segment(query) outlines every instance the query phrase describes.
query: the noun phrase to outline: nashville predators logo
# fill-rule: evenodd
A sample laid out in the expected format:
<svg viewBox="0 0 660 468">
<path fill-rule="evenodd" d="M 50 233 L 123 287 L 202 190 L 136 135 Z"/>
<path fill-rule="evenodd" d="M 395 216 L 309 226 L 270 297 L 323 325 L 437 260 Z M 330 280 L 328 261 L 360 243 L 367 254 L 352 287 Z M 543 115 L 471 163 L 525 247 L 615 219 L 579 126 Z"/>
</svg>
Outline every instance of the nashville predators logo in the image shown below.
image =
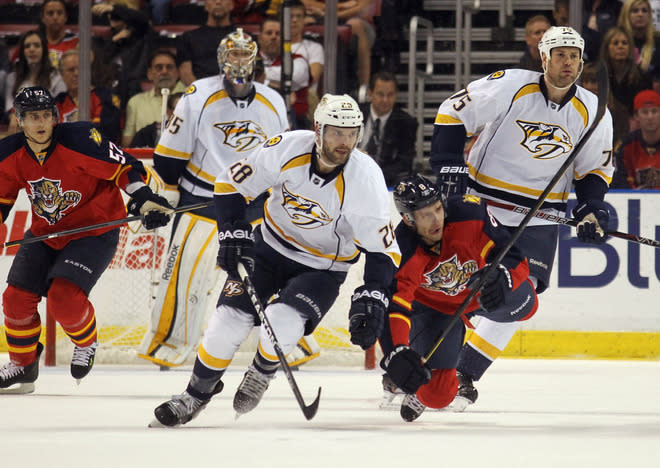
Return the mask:
<svg viewBox="0 0 660 468">
<path fill-rule="evenodd" d="M 534 159 L 552 159 L 570 151 L 574 147 L 570 136 L 564 129 L 557 125 L 540 122 L 530 122 L 518 120 L 516 122 L 523 131 L 524 137 L 521 144 L 534 154 Z"/>
<path fill-rule="evenodd" d="M 283 201 L 282 205 L 294 224 L 299 227 L 306 229 L 313 229 L 331 223 L 333 220 L 325 210 L 316 202 L 290 192 L 283 183 L 282 190 Z"/>
<path fill-rule="evenodd" d="M 238 296 L 242 295 L 244 291 L 242 282 L 233 280 L 228 280 L 225 285 L 223 291 L 223 295 L 226 297 L 231 297 Z"/>
<path fill-rule="evenodd" d="M 239 152 L 252 150 L 258 146 L 267 139 L 266 133 L 262 130 L 260 126 L 251 121 L 234 121 L 232 122 L 220 123 L 213 125 L 224 133 L 224 143 Z"/>
<path fill-rule="evenodd" d="M 429 290 L 436 291 L 440 291 L 450 296 L 456 296 L 465 290 L 468 281 L 472 274 L 478 269 L 478 263 L 474 260 L 469 260 L 463 264 L 458 261 L 455 253 L 449 260 L 440 263 L 431 271 L 423 275 L 427 282 L 421 286 Z"/>
<path fill-rule="evenodd" d="M 30 185 L 31 189 L 28 195 L 31 201 L 34 214 L 44 219 L 52 225 L 62 219 L 66 210 L 73 206 L 77 205 L 81 199 L 81 194 L 76 191 L 62 191 L 61 186 L 61 181 L 56 181 L 43 178 L 37 181 L 28 181 Z"/>
</svg>

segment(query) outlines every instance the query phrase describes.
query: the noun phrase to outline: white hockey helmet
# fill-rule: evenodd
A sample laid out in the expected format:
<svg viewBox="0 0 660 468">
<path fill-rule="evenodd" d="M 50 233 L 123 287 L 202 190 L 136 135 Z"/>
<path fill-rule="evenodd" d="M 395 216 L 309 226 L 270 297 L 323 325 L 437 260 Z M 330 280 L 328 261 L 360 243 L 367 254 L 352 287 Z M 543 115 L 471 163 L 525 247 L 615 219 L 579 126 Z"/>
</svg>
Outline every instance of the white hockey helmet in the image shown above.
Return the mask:
<svg viewBox="0 0 660 468">
<path fill-rule="evenodd" d="M 236 30 L 224 37 L 218 46 L 217 51 L 217 58 L 220 70 L 228 80 L 236 84 L 244 84 L 253 78 L 254 65 L 258 48 L 256 43 L 251 36 L 245 33 L 242 28 L 237 28 Z M 230 53 L 234 51 L 239 51 L 246 52 L 245 57 L 237 61 L 230 60 Z"/>
<path fill-rule="evenodd" d="M 352 128 L 359 127 L 359 133 L 356 141 L 356 145 L 361 141 L 363 134 L 363 115 L 357 103 L 353 98 L 346 94 L 340 95 L 325 94 L 320 101 L 317 106 L 314 113 L 315 128 L 317 136 L 317 143 L 321 149 L 322 145 L 323 130 L 326 125 Z"/>
<path fill-rule="evenodd" d="M 580 57 L 582 58 L 585 43 L 584 40 L 577 31 L 570 27 L 564 26 L 559 27 L 555 26 L 552 26 L 544 33 L 538 45 L 539 51 L 542 58 L 544 53 L 549 59 L 551 55 L 551 49 L 558 47 L 577 47 L 580 51 Z"/>
</svg>

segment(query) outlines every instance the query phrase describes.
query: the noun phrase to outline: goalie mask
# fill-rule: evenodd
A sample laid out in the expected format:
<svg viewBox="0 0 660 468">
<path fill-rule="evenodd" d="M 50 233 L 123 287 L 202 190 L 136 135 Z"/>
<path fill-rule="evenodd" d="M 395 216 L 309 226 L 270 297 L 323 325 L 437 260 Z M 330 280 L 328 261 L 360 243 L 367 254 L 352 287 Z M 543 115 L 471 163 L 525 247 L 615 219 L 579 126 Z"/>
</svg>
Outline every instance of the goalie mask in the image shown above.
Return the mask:
<svg viewBox="0 0 660 468">
<path fill-rule="evenodd" d="M 256 43 L 251 36 L 243 32 L 242 27 L 237 29 L 223 38 L 218 47 L 217 52 L 217 56 L 219 67 L 227 80 L 233 84 L 242 85 L 251 81 L 253 77 L 254 65 L 258 49 Z"/>
<path fill-rule="evenodd" d="M 442 200 L 444 206 L 446 200 L 436 185 L 428 179 L 420 174 L 417 174 L 406 178 L 399 182 L 393 191 L 393 195 L 396 207 L 400 214 L 409 224 L 414 225 L 414 212 Z"/>
<path fill-rule="evenodd" d="M 314 115 L 316 139 L 316 144 L 320 151 L 323 147 L 323 136 L 325 127 L 329 126 L 353 128 L 359 128 L 358 136 L 352 150 L 359 143 L 363 135 L 363 115 L 356 101 L 347 94 L 341 95 L 337 95 L 325 94 L 320 101 L 315 110 Z"/>
</svg>

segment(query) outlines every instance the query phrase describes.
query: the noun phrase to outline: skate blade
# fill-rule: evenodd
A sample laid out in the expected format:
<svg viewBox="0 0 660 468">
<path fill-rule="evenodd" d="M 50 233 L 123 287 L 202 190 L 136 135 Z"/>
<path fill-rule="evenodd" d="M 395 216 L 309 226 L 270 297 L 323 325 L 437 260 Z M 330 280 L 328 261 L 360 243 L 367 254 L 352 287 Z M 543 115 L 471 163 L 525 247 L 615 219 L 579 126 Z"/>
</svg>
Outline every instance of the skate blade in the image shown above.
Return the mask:
<svg viewBox="0 0 660 468">
<path fill-rule="evenodd" d="M 399 410 L 401 406 L 403 398 L 403 395 L 398 395 L 391 399 L 385 398 L 379 402 L 379 409 L 387 411 Z"/>
<path fill-rule="evenodd" d="M 26 394 L 33 393 L 35 389 L 35 383 L 20 383 L 16 385 L 6 388 L 0 389 L 0 394 Z"/>
<path fill-rule="evenodd" d="M 148 428 L 168 428 L 172 426 L 167 426 L 161 423 L 156 419 L 154 419 L 148 424 Z M 175 427 L 177 426 L 173 426 L 171 427 Z"/>
<path fill-rule="evenodd" d="M 467 398 L 460 396 L 456 396 L 452 402 L 446 408 L 447 411 L 456 412 L 464 412 L 467 407 L 474 403 Z"/>
</svg>

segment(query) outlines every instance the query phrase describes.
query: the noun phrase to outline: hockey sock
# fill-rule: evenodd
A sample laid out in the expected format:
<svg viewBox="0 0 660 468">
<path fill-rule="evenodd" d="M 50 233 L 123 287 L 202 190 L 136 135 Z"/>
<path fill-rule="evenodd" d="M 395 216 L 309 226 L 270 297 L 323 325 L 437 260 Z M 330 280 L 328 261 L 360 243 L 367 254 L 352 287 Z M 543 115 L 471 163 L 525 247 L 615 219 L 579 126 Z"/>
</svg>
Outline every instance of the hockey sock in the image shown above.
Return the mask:
<svg viewBox="0 0 660 468">
<path fill-rule="evenodd" d="M 458 388 L 458 380 L 456 374 L 456 369 L 436 369 L 432 371 L 432 378 L 428 383 L 420 387 L 416 394 L 417 398 L 427 407 L 439 409 L 448 406 L 453 400 L 456 395 Z"/>
<path fill-rule="evenodd" d="M 94 309 L 83 290 L 73 283 L 65 279 L 59 278 L 55 278 L 52 282 L 48 292 L 47 303 L 47 310 L 61 326 L 77 347 L 85 347 L 89 346 L 95 342 L 97 338 L 97 332 Z"/>
<path fill-rule="evenodd" d="M 37 354 L 37 345 L 41 330 L 41 323 L 37 308 L 42 297 L 24 289 L 9 285 L 3 295 L 3 309 L 5 317 L 5 332 L 10 359 L 15 365 L 26 366 L 35 361 Z"/>
<path fill-rule="evenodd" d="M 202 400 L 209 400 L 214 394 L 218 393 L 222 390 L 223 386 L 221 382 L 221 378 L 225 372 L 225 370 L 216 370 L 208 368 L 197 356 L 193 369 L 193 372 L 186 390 L 190 395 Z"/>
<path fill-rule="evenodd" d="M 267 375 L 271 375 L 275 373 L 280 364 L 279 359 L 275 356 L 265 353 L 262 347 L 260 341 L 258 348 L 258 350 L 253 361 L 253 366 L 260 372 Z"/>
</svg>

